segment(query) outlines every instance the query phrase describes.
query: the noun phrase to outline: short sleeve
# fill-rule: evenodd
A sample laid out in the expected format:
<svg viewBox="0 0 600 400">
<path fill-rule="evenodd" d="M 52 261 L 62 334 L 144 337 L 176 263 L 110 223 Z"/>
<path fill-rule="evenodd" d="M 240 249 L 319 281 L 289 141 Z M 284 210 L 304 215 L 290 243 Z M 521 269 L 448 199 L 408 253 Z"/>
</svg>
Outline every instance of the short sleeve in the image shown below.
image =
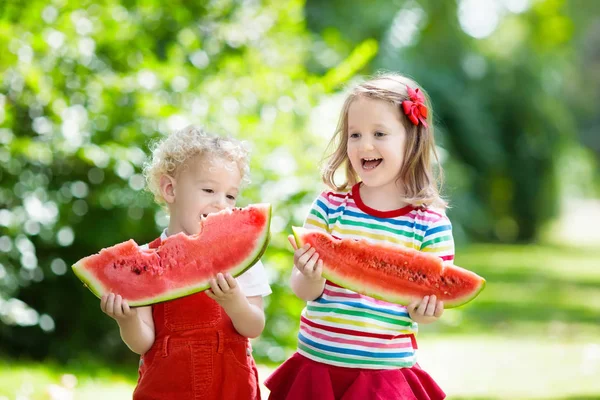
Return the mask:
<svg viewBox="0 0 600 400">
<path fill-rule="evenodd" d="M 318 230 L 323 231 L 329 233 L 328 217 L 330 208 L 329 207 L 329 202 L 327 192 L 322 192 L 319 196 L 313 203 L 304 223 L 304 227 L 308 229 Z"/>
<path fill-rule="evenodd" d="M 236 279 L 246 297 L 257 296 L 266 296 L 272 293 L 264 266 L 260 260 L 245 272 L 237 277 Z"/>
<path fill-rule="evenodd" d="M 454 260 L 455 249 L 452 231 L 452 225 L 447 216 L 442 214 L 439 218 L 430 223 L 424 235 L 420 250 L 440 257 L 444 262 L 452 264 Z"/>
</svg>

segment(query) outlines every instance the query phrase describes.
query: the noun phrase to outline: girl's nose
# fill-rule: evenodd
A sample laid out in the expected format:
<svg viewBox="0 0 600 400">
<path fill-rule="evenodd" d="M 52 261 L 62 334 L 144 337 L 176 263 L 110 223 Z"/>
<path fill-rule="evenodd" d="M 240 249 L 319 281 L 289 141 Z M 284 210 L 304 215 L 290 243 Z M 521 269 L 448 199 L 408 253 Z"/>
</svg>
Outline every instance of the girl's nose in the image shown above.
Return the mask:
<svg viewBox="0 0 600 400">
<path fill-rule="evenodd" d="M 363 151 L 368 151 L 373 150 L 373 146 L 372 141 L 368 138 L 363 138 L 361 141 L 361 147 Z"/>
</svg>

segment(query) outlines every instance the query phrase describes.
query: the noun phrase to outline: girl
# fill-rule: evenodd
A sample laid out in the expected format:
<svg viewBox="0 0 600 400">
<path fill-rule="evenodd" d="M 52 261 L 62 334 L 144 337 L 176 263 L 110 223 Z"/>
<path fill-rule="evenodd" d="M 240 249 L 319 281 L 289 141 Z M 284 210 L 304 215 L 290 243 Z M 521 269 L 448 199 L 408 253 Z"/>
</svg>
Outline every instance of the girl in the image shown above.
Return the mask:
<svg viewBox="0 0 600 400">
<path fill-rule="evenodd" d="M 262 297 L 271 293 L 262 264 L 258 263 L 236 279 L 227 274 L 220 274 L 210 282 L 211 290 L 147 307 L 132 308 L 117 294 L 102 296 L 101 309 L 118 322 L 123 341 L 134 352 L 141 354 L 138 383 L 133 396 L 134 400 L 230 399 L 260 399 L 257 371 L 248 339 L 259 336 L 265 325 Z M 248 172 L 248 154 L 237 140 L 209 135 L 200 129 L 190 126 L 167 137 L 154 148 L 151 161 L 145 168 L 148 186 L 158 202 L 166 204 L 170 215 L 169 225 L 159 238 L 149 244 L 150 248 L 158 247 L 166 237 L 181 232 L 192 234 L 198 233 L 200 216 L 235 206 L 241 184 Z"/>
<path fill-rule="evenodd" d="M 305 221 L 305 227 L 327 232 L 338 238 L 366 239 L 374 243 L 385 242 L 436 254 L 447 262 L 453 262 L 454 248 L 450 222 L 444 213 L 445 203 L 440 197 L 435 177 L 432 171 L 431 158 L 436 157 L 429 102 L 417 83 L 403 76 L 390 74 L 377 77 L 358 86 L 350 93 L 344 104 L 337 130 L 329 146 L 337 144 L 322 175 L 331 190 L 322 193 L 315 201 Z M 406 307 L 381 301 L 356 293 L 325 280 L 322 276 L 322 262 L 316 252 L 307 245 L 298 249 L 290 238 L 295 250 L 291 286 L 296 295 L 308 303 L 301 316 L 297 352 L 267 379 L 266 385 L 271 391 L 270 399 L 354 400 L 373 399 L 441 399 L 446 396 L 433 379 L 416 364 L 416 342 L 417 324 L 431 323 L 442 315 L 445 306 L 433 296 L 428 296 Z M 344 167 L 347 180 L 339 186 L 334 181 L 334 173 Z"/>
</svg>

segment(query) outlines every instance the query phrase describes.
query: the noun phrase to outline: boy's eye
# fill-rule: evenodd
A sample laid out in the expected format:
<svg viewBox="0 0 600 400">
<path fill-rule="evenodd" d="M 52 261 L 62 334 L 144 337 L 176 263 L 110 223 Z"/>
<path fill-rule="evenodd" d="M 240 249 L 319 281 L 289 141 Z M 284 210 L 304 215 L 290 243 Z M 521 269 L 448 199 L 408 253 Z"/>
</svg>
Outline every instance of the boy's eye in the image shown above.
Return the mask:
<svg viewBox="0 0 600 400">
<path fill-rule="evenodd" d="M 227 198 L 234 201 L 236 200 L 235 196 L 231 195 L 228 195 Z"/>
<path fill-rule="evenodd" d="M 203 192 L 209 193 L 213 193 L 215 192 L 211 189 L 205 189 L 207 188 L 201 190 L 205 191 Z"/>
<path fill-rule="evenodd" d="M 351 135 L 350 133 L 350 138 L 359 138 L 360 136 L 360 134 L 358 133 L 352 133 Z"/>
<path fill-rule="evenodd" d="M 381 137 L 386 136 L 386 134 L 382 132 L 375 132 L 375 136 L 377 137 Z"/>
</svg>

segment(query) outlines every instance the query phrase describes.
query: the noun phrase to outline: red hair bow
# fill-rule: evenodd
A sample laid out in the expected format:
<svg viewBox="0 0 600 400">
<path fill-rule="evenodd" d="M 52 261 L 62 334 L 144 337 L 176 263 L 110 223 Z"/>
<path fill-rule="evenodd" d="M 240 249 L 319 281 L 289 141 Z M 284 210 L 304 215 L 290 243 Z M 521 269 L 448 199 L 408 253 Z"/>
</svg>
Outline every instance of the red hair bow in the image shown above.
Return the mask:
<svg viewBox="0 0 600 400">
<path fill-rule="evenodd" d="M 420 121 L 427 129 L 427 124 L 425 120 L 428 114 L 428 110 L 425 104 L 425 98 L 423 94 L 419 89 L 413 90 L 411 87 L 407 86 L 407 89 L 410 100 L 406 100 L 402 102 L 402 107 L 405 113 L 409 119 L 414 125 L 418 125 Z"/>
</svg>

